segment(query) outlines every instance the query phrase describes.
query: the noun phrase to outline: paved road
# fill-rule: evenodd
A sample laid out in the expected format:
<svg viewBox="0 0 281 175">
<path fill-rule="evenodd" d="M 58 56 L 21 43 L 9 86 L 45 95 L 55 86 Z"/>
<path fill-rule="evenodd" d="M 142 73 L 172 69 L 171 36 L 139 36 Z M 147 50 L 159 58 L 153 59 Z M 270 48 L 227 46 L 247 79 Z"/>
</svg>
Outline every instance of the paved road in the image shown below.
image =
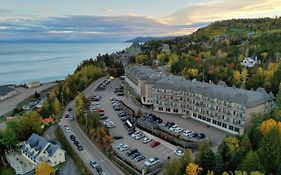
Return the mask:
<svg viewBox="0 0 281 175">
<path fill-rule="evenodd" d="M 17 95 L 3 101 L 0 101 L 0 116 L 1 116 L 11 111 L 16 108 L 17 105 L 21 102 L 35 93 L 35 91 L 40 92 L 51 87 L 55 86 L 57 84 L 55 83 L 47 83 L 49 84 L 44 84 L 41 86 L 37 88 L 16 88 L 16 90 L 18 93 Z"/>
<path fill-rule="evenodd" d="M 63 130 L 66 137 L 70 143 L 80 156 L 81 158 L 93 173 L 97 174 L 97 173 L 89 164 L 89 160 L 94 160 L 98 162 L 106 173 L 112 175 L 124 175 L 124 173 L 114 164 L 98 149 L 81 129 L 76 121 L 69 121 L 69 119 L 62 118 L 60 125 Z M 84 149 L 83 151 L 79 152 L 74 144 L 73 144 L 69 138 L 69 134 L 65 132 L 63 125 L 66 124 L 70 127 L 71 131 L 76 137 L 79 142 L 83 145 Z M 86 97 L 90 97 L 99 84 L 106 79 L 106 77 L 102 77 L 93 83 L 87 88 L 84 91 Z M 74 99 L 73 101 L 69 103 L 66 109 L 70 108 L 74 109 L 75 103 Z M 66 114 L 66 110 L 65 113 L 63 114 Z"/>
<path fill-rule="evenodd" d="M 70 156 L 67 153 L 66 155 L 66 163 L 60 170 L 60 174 L 63 175 L 76 175 L 78 174 L 77 169 L 77 168 L 74 163 Z M 56 141 L 55 133 L 55 129 L 59 126 L 57 124 L 50 127 L 44 132 L 43 136 L 49 140 L 53 140 L 58 144 L 60 145 L 61 144 Z"/>
</svg>

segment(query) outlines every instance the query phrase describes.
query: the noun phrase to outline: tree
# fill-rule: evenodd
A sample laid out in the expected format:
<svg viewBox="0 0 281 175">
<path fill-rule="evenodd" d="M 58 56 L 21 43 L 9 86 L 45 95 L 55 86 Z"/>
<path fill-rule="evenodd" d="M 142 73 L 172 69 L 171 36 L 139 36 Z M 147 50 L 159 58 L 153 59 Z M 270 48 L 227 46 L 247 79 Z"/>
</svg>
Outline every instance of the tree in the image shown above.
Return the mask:
<svg viewBox="0 0 281 175">
<path fill-rule="evenodd" d="M 277 95 L 276 94 L 275 104 L 277 108 L 277 109 L 281 110 L 281 82 L 279 85 L 279 89 Z"/>
<path fill-rule="evenodd" d="M 171 53 L 168 57 L 168 61 L 169 59 L 168 64 L 171 65 L 172 65 L 179 61 L 179 59 L 178 55 L 174 54 L 176 53 Z"/>
<path fill-rule="evenodd" d="M 211 149 L 209 144 L 204 144 L 206 145 L 200 145 L 199 149 L 199 153 L 196 156 L 196 163 L 198 163 L 203 169 L 202 173 L 206 175 L 209 170 L 214 171 L 216 167 L 216 156 L 212 150 Z"/>
<path fill-rule="evenodd" d="M 189 175 L 199 175 L 202 170 L 202 168 L 198 165 L 194 163 L 189 163 L 186 168 L 186 174 Z"/>
<path fill-rule="evenodd" d="M 163 52 L 157 55 L 157 60 L 160 62 L 167 62 L 168 60 L 167 55 Z"/>
<path fill-rule="evenodd" d="M 263 121 L 260 126 L 260 130 L 263 135 L 266 135 L 273 127 L 277 126 L 277 122 L 273 119 L 270 119 Z"/>
<path fill-rule="evenodd" d="M 281 142 L 281 137 L 279 132 L 277 128 L 275 127 L 273 127 L 263 138 L 260 144 L 260 148 L 258 150 L 258 155 L 263 159 L 260 159 L 267 173 L 277 174 L 276 173 L 278 169 L 281 164 L 281 146 L 280 148 Z"/>
<path fill-rule="evenodd" d="M 41 116 L 36 112 L 30 112 L 25 114 L 20 118 L 19 118 L 17 130 L 17 135 L 19 140 L 21 141 L 25 140 L 33 133 L 41 134 L 42 130 L 41 125 Z"/>
<path fill-rule="evenodd" d="M 258 171 L 254 171 L 249 174 L 251 175 L 263 175 L 265 174 Z"/>
<path fill-rule="evenodd" d="M 82 117 L 82 115 L 84 115 L 86 108 L 87 101 L 85 96 L 83 92 L 81 92 L 76 96 L 75 100 L 76 104 L 75 105 L 75 112 L 78 117 Z"/>
<path fill-rule="evenodd" d="M 237 85 L 240 83 L 241 79 L 241 75 L 239 71 L 234 71 L 233 76 L 233 83 Z"/>
<path fill-rule="evenodd" d="M 36 173 L 34 174 L 39 175 L 52 175 L 54 172 L 54 170 L 52 166 L 51 166 L 46 162 L 42 161 L 37 167 L 35 171 Z"/>
<path fill-rule="evenodd" d="M 53 98 L 55 99 L 52 101 L 52 110 L 53 114 L 58 114 L 61 110 L 61 105 L 58 99 L 57 98 Z"/>
<path fill-rule="evenodd" d="M 172 160 L 165 165 L 164 170 L 164 175 L 179 175 L 183 174 L 181 172 L 181 164 L 179 159 L 174 159 Z"/>
<path fill-rule="evenodd" d="M 138 64 L 146 62 L 148 59 L 148 57 L 144 54 L 139 54 L 135 56 L 136 63 L 138 63 Z"/>
<path fill-rule="evenodd" d="M 239 170 L 245 171 L 249 173 L 253 171 L 259 171 L 263 172 L 264 170 L 264 169 L 260 161 L 259 157 L 257 153 L 251 150 L 246 154 L 245 160 L 244 158 L 243 160 L 239 166 Z"/>
<path fill-rule="evenodd" d="M 8 147 L 11 147 L 16 146 L 17 142 L 18 144 L 17 133 L 17 128 L 18 124 L 17 120 L 13 120 L 8 122 L 5 130 L 1 132 L 0 137 L 0 144 L 4 145 Z"/>
<path fill-rule="evenodd" d="M 180 158 L 181 166 L 181 174 L 183 174 L 186 170 L 186 164 L 187 166 L 190 162 L 191 164 L 192 158 L 192 153 L 190 149 L 186 149 L 184 152 L 184 155 Z"/>
</svg>

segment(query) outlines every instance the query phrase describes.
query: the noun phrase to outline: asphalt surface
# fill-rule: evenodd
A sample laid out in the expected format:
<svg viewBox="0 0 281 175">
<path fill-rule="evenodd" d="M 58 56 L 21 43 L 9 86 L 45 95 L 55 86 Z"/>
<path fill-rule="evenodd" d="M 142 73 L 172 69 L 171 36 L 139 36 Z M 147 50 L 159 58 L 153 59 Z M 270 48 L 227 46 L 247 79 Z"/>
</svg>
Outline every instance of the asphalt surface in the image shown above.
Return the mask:
<svg viewBox="0 0 281 175">
<path fill-rule="evenodd" d="M 115 79 L 115 80 L 111 82 L 107 88 L 103 91 L 99 91 L 98 94 L 105 97 L 110 98 L 110 97 L 115 98 L 120 100 L 136 112 L 139 108 L 140 109 L 144 112 L 152 113 L 161 118 L 164 122 L 168 121 L 173 122 L 179 126 L 179 127 L 183 127 L 186 131 L 186 129 L 192 130 L 198 133 L 203 133 L 207 136 L 209 141 L 212 145 L 212 147 L 213 151 L 217 151 L 217 149 L 219 145 L 228 133 L 225 132 L 216 128 L 210 127 L 208 125 L 190 118 L 184 118 L 178 115 L 167 114 L 165 113 L 156 112 L 150 109 L 145 108 L 141 106 L 136 105 L 131 99 L 129 96 L 116 96 L 114 93 L 114 88 L 119 87 L 120 87 L 121 81 L 120 79 Z"/>
<path fill-rule="evenodd" d="M 81 158 L 84 162 L 94 174 L 98 174 L 89 164 L 89 160 L 94 160 L 103 168 L 104 172 L 105 172 L 110 175 L 121 175 L 125 174 L 114 164 L 98 149 L 81 129 L 76 121 L 71 121 L 67 118 L 62 118 L 61 122 L 60 120 L 60 125 L 63 130 L 66 137 L 70 143 L 80 156 Z M 75 135 L 78 141 L 83 145 L 84 149 L 84 150 L 80 152 L 72 142 L 69 137 L 70 134 L 65 131 L 64 126 L 65 124 L 68 125 L 71 130 L 71 133 Z M 96 89 L 98 85 L 106 79 L 106 77 L 102 77 L 94 82 L 88 87 L 84 90 L 85 96 L 89 97 L 93 95 L 94 89 Z M 70 108 L 74 109 L 75 103 L 74 99 L 73 101 L 69 103 L 66 109 Z M 73 109 L 70 113 L 74 113 Z M 64 115 L 68 112 L 66 111 L 65 110 Z"/>
<path fill-rule="evenodd" d="M 6 99 L 2 101 L 0 101 L 0 116 L 1 116 L 11 111 L 16 108 L 18 104 L 35 93 L 35 91 L 40 92 L 51 87 L 55 86 L 57 84 L 55 83 L 46 83 L 48 84 L 44 84 L 39 87 L 35 88 L 25 88 L 19 87 L 21 88 L 16 88 L 16 90 L 18 94 L 10 98 Z"/>
</svg>

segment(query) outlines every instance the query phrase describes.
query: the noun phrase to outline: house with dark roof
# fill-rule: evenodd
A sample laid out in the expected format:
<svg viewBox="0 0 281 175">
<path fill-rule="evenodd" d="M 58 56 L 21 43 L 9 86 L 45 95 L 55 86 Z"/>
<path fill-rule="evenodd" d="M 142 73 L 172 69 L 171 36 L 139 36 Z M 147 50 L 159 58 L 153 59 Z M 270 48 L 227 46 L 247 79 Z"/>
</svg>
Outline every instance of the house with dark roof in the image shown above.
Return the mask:
<svg viewBox="0 0 281 175">
<path fill-rule="evenodd" d="M 16 90 L 13 88 L 9 86 L 0 86 L 0 101 L 4 100 L 13 96 L 16 95 Z"/>
<path fill-rule="evenodd" d="M 271 93 L 267 93 L 262 87 L 255 90 L 247 90 L 234 87 L 229 87 L 224 83 L 215 84 L 211 82 L 207 83 L 194 80 L 187 80 L 183 77 L 179 76 L 163 76 L 159 72 L 155 75 L 161 75 L 156 78 L 152 76 L 153 69 L 149 70 L 149 67 L 135 66 L 125 69 L 128 82 L 134 86 L 139 86 L 142 80 L 143 85 L 138 88 L 142 89 L 139 94 L 145 102 L 145 104 L 152 105 L 155 111 L 182 115 L 186 117 L 189 117 L 214 127 L 233 134 L 243 134 L 245 126 L 247 125 L 250 120 L 253 113 L 263 113 L 271 111 L 274 105 L 275 96 Z"/>
<path fill-rule="evenodd" d="M 29 138 L 28 140 L 24 142 L 21 148 L 21 151 L 22 155 L 32 163 L 37 165 L 42 161 L 48 162 L 51 166 L 55 166 L 64 162 L 65 162 L 65 151 L 61 149 L 59 145 L 56 145 L 52 143 L 48 142 L 48 140 L 38 135 L 33 133 Z"/>
</svg>

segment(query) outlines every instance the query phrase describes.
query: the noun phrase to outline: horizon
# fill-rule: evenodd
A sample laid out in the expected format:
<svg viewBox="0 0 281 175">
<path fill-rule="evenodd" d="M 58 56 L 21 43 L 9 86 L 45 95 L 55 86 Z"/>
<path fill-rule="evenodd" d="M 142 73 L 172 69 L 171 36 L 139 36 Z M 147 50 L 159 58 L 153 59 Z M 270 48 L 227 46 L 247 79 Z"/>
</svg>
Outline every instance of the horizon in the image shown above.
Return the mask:
<svg viewBox="0 0 281 175">
<path fill-rule="evenodd" d="M 189 35 L 198 29 L 206 26 L 212 22 L 231 19 L 260 18 L 271 18 L 280 16 L 281 8 L 281 0 L 261 0 L 255 1 L 251 0 L 245 1 L 240 0 L 233 2 L 226 0 L 211 0 L 213 1 L 202 0 L 196 1 L 176 0 L 172 2 L 167 0 L 156 0 L 152 2 L 145 0 L 141 2 L 126 0 L 117 2 L 113 0 L 108 0 L 101 2 L 97 0 L 83 0 L 83 3 L 74 1 L 61 0 L 60 2 L 53 0 L 46 2 L 39 2 L 35 0 L 31 0 L 23 2 L 18 0 L 4 0 L 1 4 L 0 13 L 2 17 L 0 20 L 0 42 L 18 42 L 22 41 L 29 42 L 124 42 L 139 37 L 160 37 Z"/>
</svg>

